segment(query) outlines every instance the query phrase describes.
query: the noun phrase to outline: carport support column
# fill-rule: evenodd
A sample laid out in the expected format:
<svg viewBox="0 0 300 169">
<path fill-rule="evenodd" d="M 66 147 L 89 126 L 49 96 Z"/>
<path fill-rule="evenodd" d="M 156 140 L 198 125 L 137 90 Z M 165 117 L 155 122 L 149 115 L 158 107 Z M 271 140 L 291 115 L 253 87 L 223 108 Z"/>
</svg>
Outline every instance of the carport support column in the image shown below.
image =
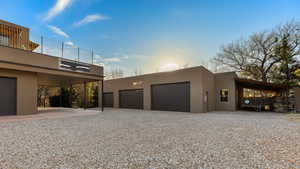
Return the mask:
<svg viewBox="0 0 300 169">
<path fill-rule="evenodd" d="M 102 85 L 101 86 L 101 109 L 103 113 L 104 109 L 104 103 L 103 98 L 104 94 L 103 96 L 104 92 L 104 83 L 102 79 L 101 81 Z"/>
<path fill-rule="evenodd" d="M 62 88 L 60 84 L 60 98 L 59 96 L 60 107 L 62 107 Z"/>
<path fill-rule="evenodd" d="M 70 84 L 70 87 L 69 92 L 70 90 L 69 95 L 69 99 L 68 97 L 70 105 L 71 109 L 72 107 L 72 96 L 73 86 L 74 85 Z"/>
<path fill-rule="evenodd" d="M 84 109 L 88 108 L 87 107 L 87 84 L 88 83 L 84 82 Z"/>
<path fill-rule="evenodd" d="M 105 81 L 101 80 L 101 94 L 99 94 L 99 98 L 101 95 L 101 110 L 103 113 L 104 109 L 104 103 L 103 99 L 104 93 L 104 82 Z M 100 101 L 99 104 L 100 106 Z M 100 90 L 99 89 L 99 91 L 100 91 Z"/>
<path fill-rule="evenodd" d="M 103 89 L 104 91 L 103 84 L 104 86 L 103 82 L 104 84 L 103 80 L 99 81 L 98 82 L 98 107 L 100 112 L 103 112 L 104 111 L 103 102 Z"/>
</svg>

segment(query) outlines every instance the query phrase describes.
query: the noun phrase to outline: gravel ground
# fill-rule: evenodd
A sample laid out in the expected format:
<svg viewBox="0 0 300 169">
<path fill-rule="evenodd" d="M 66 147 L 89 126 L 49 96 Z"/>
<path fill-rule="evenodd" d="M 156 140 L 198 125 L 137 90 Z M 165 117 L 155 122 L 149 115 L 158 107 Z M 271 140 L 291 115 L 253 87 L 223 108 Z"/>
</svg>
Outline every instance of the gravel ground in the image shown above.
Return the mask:
<svg viewBox="0 0 300 169">
<path fill-rule="evenodd" d="M 53 119 L 18 121 L 14 122 L 0 122 L 0 168 L 7 169 L 19 168 L 30 169 L 40 169 L 44 168 L 51 169 L 91 169 L 95 168 L 108 169 L 118 168 L 123 169 L 130 168 L 134 169 L 138 168 L 145 169 L 201 168 L 205 169 L 220 168 L 224 169 L 269 168 L 275 169 L 300 168 L 300 122 L 291 121 L 286 115 L 281 114 L 263 113 L 264 114 L 241 112 L 215 112 L 204 114 L 127 110 L 110 110 L 100 114 L 75 117 L 69 117 Z"/>
</svg>

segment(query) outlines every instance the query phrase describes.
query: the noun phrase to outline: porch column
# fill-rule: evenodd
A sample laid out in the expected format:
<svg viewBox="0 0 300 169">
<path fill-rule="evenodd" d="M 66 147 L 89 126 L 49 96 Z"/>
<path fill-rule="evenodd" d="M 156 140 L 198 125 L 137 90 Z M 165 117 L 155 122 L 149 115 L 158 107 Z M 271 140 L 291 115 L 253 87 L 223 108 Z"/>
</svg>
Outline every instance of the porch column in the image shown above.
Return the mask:
<svg viewBox="0 0 300 169">
<path fill-rule="evenodd" d="M 70 108 L 72 108 L 72 84 L 70 84 L 70 88 L 69 97 Z"/>
<path fill-rule="evenodd" d="M 102 112 L 104 111 L 103 103 L 102 99 L 103 101 L 102 97 L 103 99 L 103 80 L 99 81 L 98 82 L 98 103 L 99 111 Z"/>
<path fill-rule="evenodd" d="M 103 99 L 104 87 L 104 82 L 105 81 L 101 80 L 101 110 L 103 113 L 104 109 L 104 103 Z M 100 106 L 100 103 L 99 104 Z"/>
<path fill-rule="evenodd" d="M 62 107 L 62 88 L 60 84 L 60 96 L 59 101 L 60 103 L 60 107 Z"/>
</svg>

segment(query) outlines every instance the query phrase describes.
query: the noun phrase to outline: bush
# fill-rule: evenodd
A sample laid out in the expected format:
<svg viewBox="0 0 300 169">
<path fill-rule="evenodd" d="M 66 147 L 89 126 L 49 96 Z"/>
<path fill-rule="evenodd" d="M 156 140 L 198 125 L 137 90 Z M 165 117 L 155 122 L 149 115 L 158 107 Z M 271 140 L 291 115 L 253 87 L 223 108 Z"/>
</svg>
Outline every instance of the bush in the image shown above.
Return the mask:
<svg viewBox="0 0 300 169">
<path fill-rule="evenodd" d="M 61 89 L 60 95 L 53 96 L 49 98 L 50 102 L 50 106 L 53 107 L 70 107 L 68 108 L 72 107 L 72 105 L 70 101 L 70 99 L 71 93 L 69 89 L 65 88 L 61 88 L 60 91 Z"/>
</svg>

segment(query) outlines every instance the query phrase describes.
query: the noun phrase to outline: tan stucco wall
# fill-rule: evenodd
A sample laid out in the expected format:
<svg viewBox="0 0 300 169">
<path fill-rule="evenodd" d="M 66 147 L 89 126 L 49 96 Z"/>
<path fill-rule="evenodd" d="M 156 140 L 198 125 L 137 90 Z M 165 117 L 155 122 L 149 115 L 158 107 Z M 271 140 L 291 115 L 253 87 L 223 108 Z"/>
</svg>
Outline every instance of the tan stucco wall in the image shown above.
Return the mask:
<svg viewBox="0 0 300 169">
<path fill-rule="evenodd" d="M 214 111 L 215 109 L 215 90 L 215 75 L 207 69 L 203 68 L 202 75 L 201 74 L 203 86 L 202 90 L 203 96 L 203 112 L 205 112 Z M 205 99 L 204 100 L 206 93 L 207 91 L 208 93 L 208 97 Z M 205 101 L 206 100 L 208 101 Z"/>
<path fill-rule="evenodd" d="M 63 71 L 59 69 L 60 58 L 42 54 L 32 52 L 23 50 L 21 49 L 16 49 L 8 47 L 0 46 L 0 63 L 8 63 L 15 64 L 13 69 L 28 71 L 43 73 L 49 73 L 61 75 L 67 75 L 81 77 L 85 76 L 88 78 L 92 77 L 92 76 L 96 77 L 95 79 L 99 77 L 102 79 L 103 73 L 103 67 L 94 65 L 89 65 L 90 67 L 90 72 L 81 72 L 79 73 L 71 71 Z M 23 70 L 22 67 L 27 67 Z M 3 67 L 1 66 L 1 68 L 5 68 Z"/>
<path fill-rule="evenodd" d="M 0 77 L 6 77 L 17 78 L 17 115 L 24 115 L 33 114 L 37 113 L 37 89 L 38 91 L 37 77 L 36 73 L 25 72 L 19 71 L 8 70 L 4 69 L 0 69 Z"/>
<path fill-rule="evenodd" d="M 235 83 L 235 78 L 237 77 L 236 73 L 232 72 L 227 72 L 229 73 L 216 73 L 215 76 L 215 98 L 216 96 L 215 102 L 216 106 L 216 110 L 223 110 L 232 111 L 236 110 L 237 97 L 237 93 Z M 222 89 L 228 89 L 229 91 L 229 101 L 227 102 L 221 102 L 220 99 L 220 90 Z"/>
<path fill-rule="evenodd" d="M 130 89 L 144 89 L 144 109 L 149 110 L 151 109 L 151 85 L 154 84 L 172 83 L 189 81 L 191 86 L 190 85 L 191 95 L 191 108 L 190 106 L 191 112 L 198 113 L 205 112 L 203 102 L 204 97 L 203 93 L 202 74 L 204 67 L 195 67 L 193 68 L 185 69 L 172 72 L 157 73 L 132 77 L 118 79 L 105 81 L 104 86 L 104 92 L 114 92 L 114 107 L 118 109 L 119 103 L 119 90 Z M 142 84 L 134 86 L 132 82 L 142 82 Z M 213 81 L 212 84 L 213 86 Z"/>
</svg>

